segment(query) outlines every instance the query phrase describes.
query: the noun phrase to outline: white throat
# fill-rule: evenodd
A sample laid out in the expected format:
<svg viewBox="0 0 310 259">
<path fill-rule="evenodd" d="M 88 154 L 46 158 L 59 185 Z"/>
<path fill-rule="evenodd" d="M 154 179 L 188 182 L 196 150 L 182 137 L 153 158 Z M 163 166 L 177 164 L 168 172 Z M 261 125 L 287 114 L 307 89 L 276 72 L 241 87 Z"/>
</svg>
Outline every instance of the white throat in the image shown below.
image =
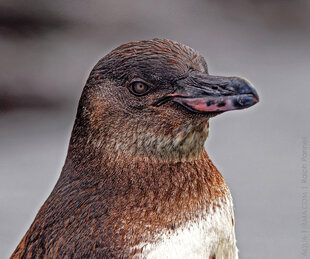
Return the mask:
<svg viewBox="0 0 310 259">
<path fill-rule="evenodd" d="M 202 212 L 197 220 L 188 222 L 183 226 L 177 229 L 172 233 L 162 233 L 156 237 L 154 242 L 146 243 L 142 243 L 131 249 L 136 249 L 141 251 L 141 254 L 136 254 L 134 258 L 174 258 L 178 259 L 182 258 L 186 259 L 213 258 L 214 255 L 216 259 L 238 259 L 238 250 L 236 246 L 234 223 L 234 218 L 232 202 L 230 195 L 226 198 L 226 202 L 214 202 L 207 211 Z"/>
</svg>

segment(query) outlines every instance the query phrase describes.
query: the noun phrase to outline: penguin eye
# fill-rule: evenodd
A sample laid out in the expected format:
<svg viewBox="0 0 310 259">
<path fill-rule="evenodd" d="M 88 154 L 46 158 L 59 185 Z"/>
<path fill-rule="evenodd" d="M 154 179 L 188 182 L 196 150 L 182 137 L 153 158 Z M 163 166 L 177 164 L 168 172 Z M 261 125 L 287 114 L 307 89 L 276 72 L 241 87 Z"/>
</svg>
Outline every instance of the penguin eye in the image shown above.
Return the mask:
<svg viewBox="0 0 310 259">
<path fill-rule="evenodd" d="M 135 95 L 140 96 L 145 95 L 149 90 L 149 86 L 146 84 L 140 81 L 136 81 L 132 83 L 131 83 L 129 87 L 130 92 Z"/>
</svg>

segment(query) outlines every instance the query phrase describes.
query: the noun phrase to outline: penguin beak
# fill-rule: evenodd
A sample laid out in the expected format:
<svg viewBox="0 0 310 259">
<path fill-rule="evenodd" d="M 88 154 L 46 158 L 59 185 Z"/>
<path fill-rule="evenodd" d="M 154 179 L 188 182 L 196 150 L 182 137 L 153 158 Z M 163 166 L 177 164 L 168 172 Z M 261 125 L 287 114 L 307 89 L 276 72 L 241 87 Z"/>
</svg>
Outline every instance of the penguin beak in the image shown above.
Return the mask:
<svg viewBox="0 0 310 259">
<path fill-rule="evenodd" d="M 244 79 L 237 77 L 228 77 L 214 76 L 198 72 L 192 73 L 188 76 L 177 81 L 176 82 L 176 90 L 172 93 L 164 97 L 167 101 L 167 96 L 172 101 L 181 105 L 193 112 L 199 113 L 218 112 L 223 112 L 233 110 L 244 109 L 254 105 L 260 100 L 256 91 L 249 82 Z"/>
</svg>

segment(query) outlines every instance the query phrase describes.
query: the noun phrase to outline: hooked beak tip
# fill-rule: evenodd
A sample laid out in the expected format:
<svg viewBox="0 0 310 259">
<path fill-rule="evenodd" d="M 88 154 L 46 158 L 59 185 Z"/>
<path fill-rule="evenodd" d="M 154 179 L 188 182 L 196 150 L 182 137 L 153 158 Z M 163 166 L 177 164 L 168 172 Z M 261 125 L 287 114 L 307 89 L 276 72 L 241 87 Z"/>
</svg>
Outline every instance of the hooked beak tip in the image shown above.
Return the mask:
<svg viewBox="0 0 310 259">
<path fill-rule="evenodd" d="M 259 96 L 257 95 L 258 96 L 254 96 L 254 100 L 256 104 L 257 103 L 259 102 Z"/>
</svg>

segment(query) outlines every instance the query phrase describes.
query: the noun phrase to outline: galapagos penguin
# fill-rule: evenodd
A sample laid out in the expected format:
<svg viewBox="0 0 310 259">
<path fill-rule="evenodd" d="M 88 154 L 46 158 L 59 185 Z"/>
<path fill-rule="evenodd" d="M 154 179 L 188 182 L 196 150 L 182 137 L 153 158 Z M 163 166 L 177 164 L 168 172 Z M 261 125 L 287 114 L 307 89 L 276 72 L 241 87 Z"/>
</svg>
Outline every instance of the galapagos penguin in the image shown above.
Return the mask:
<svg viewBox="0 0 310 259">
<path fill-rule="evenodd" d="M 39 211 L 32 224 L 10 258 L 188 258 L 238 258 L 235 236 L 233 206 L 230 191 L 223 178 L 208 156 L 204 148 L 204 143 L 208 135 L 209 119 L 226 111 L 248 108 L 259 101 L 257 93 L 248 81 L 237 77 L 214 76 L 209 74 L 205 59 L 196 51 L 189 47 L 167 39 L 154 39 L 128 43 L 120 46 L 101 59 L 92 70 L 81 95 L 65 163 L 60 176 L 52 192 Z"/>
</svg>

